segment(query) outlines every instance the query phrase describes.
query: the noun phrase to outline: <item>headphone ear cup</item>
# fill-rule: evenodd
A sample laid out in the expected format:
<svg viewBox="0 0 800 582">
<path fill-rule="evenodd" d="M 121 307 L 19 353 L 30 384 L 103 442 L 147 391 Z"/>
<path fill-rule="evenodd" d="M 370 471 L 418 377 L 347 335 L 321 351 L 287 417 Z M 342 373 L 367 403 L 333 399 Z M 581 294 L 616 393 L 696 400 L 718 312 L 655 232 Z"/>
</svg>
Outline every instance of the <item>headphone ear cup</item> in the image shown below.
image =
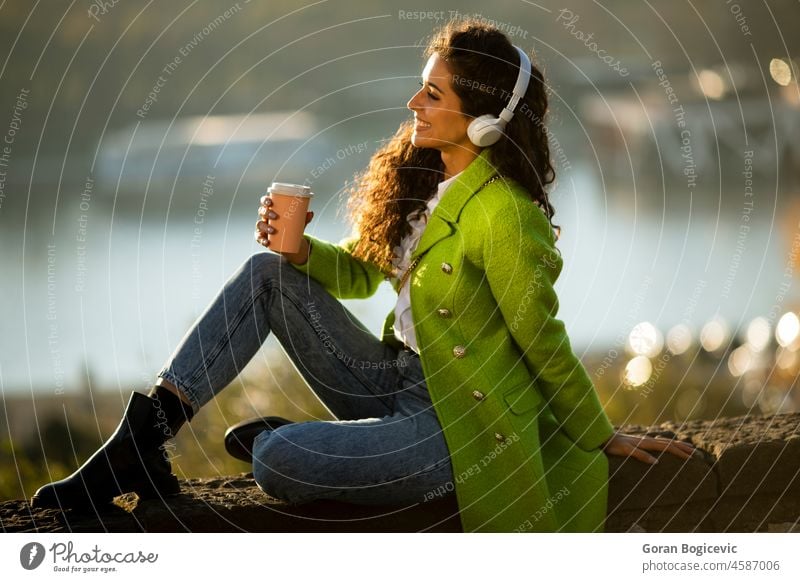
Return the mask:
<svg viewBox="0 0 800 582">
<path fill-rule="evenodd" d="M 499 118 L 486 114 L 478 117 L 471 122 L 467 129 L 468 137 L 473 144 L 479 147 L 487 147 L 497 142 L 503 134 L 503 132 L 500 126 L 501 121 Z"/>
</svg>

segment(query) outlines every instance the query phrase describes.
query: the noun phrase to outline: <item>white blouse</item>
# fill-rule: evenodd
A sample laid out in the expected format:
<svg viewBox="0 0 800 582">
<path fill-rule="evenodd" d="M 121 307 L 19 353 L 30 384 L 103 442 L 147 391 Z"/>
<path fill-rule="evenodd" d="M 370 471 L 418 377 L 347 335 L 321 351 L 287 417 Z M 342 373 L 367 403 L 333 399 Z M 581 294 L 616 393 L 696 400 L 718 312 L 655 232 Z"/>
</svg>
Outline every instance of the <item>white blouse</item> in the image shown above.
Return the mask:
<svg viewBox="0 0 800 582">
<path fill-rule="evenodd" d="M 404 273 L 410 262 L 410 256 L 416 248 L 426 226 L 428 218 L 431 214 L 449 185 L 456 179 L 459 173 L 439 183 L 436 194 L 426 203 L 426 208 L 421 211 L 413 211 L 406 216 L 412 231 L 402 239 L 399 247 L 394 248 L 394 263 L 397 268 L 398 278 Z M 395 321 L 393 326 L 395 337 L 418 353 L 410 303 L 410 276 L 399 290 L 397 303 L 395 309 Z"/>
</svg>

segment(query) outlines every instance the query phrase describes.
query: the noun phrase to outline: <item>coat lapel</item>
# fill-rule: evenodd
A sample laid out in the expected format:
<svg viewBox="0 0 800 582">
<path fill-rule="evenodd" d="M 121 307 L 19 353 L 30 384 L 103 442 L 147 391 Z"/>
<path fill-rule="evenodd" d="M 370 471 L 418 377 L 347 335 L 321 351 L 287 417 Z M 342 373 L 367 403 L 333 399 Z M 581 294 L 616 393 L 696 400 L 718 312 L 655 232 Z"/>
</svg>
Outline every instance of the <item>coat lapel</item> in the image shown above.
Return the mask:
<svg viewBox="0 0 800 582">
<path fill-rule="evenodd" d="M 411 256 L 411 260 L 424 253 L 432 246 L 436 243 L 452 234 L 454 229 L 449 222 L 443 219 L 441 215 L 436 215 L 436 208 L 429 219 L 422 236 L 419 241 L 417 246 Z"/>
<path fill-rule="evenodd" d="M 450 235 L 455 231 L 453 226 L 457 221 L 464 206 L 471 197 L 497 171 L 491 160 L 491 147 L 486 147 L 479 154 L 444 192 L 440 201 L 434 209 L 418 244 L 411 256 L 411 260 L 427 251 L 431 246 Z"/>
</svg>

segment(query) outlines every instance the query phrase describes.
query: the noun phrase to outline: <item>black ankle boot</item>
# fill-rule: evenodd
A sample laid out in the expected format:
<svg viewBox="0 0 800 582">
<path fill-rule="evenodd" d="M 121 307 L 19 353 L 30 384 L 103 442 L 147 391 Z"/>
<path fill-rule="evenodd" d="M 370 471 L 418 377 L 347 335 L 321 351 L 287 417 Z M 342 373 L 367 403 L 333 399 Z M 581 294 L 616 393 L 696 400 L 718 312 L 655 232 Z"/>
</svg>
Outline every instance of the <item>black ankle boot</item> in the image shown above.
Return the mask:
<svg viewBox="0 0 800 582">
<path fill-rule="evenodd" d="M 171 465 L 163 445 L 186 422 L 187 417 L 180 415 L 170 418 L 161 412 L 160 401 L 135 391 L 131 396 L 122 421 L 109 439 L 80 468 L 67 478 L 42 486 L 31 498 L 31 507 L 38 508 L 84 509 L 102 506 L 123 493 L 136 492 L 140 498 L 151 498 L 178 493 L 180 488 L 177 478 L 172 474 Z"/>
<path fill-rule="evenodd" d="M 274 430 L 278 427 L 294 423 L 282 417 L 272 416 L 268 416 L 243 421 L 228 428 L 224 436 L 224 444 L 227 452 L 235 458 L 244 461 L 248 463 L 252 463 L 252 454 L 253 444 L 256 436 L 265 430 Z"/>
</svg>

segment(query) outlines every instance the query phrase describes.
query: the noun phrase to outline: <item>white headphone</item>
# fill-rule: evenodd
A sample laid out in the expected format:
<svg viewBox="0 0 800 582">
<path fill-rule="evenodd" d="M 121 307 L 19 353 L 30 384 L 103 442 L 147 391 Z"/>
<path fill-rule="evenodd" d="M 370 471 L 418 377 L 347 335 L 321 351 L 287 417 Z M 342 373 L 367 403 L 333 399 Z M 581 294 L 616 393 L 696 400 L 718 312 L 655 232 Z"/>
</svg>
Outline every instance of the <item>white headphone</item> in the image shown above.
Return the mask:
<svg viewBox="0 0 800 582">
<path fill-rule="evenodd" d="M 523 50 L 514 45 L 520 56 L 520 70 L 510 100 L 498 117 L 488 114 L 477 117 L 470 123 L 467 129 L 467 135 L 473 144 L 480 147 L 485 147 L 495 144 L 502 136 L 506 125 L 512 118 L 516 107 L 519 101 L 524 95 L 527 89 L 531 72 L 531 63 L 529 58 Z"/>
</svg>

